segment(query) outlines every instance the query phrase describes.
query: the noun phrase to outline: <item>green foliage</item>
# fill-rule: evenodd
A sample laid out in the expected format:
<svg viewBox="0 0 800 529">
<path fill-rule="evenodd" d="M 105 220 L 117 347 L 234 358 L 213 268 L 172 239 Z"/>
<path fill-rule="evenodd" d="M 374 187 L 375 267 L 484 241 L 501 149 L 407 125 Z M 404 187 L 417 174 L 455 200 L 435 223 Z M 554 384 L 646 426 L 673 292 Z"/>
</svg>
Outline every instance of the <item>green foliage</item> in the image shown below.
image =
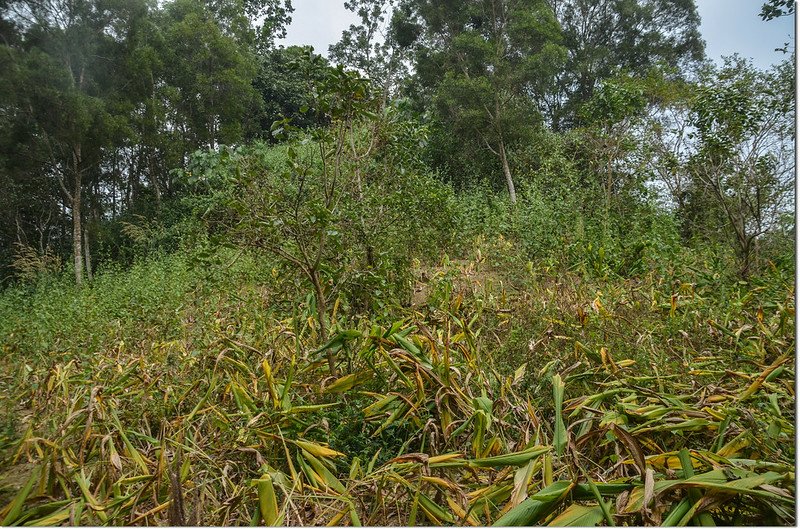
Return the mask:
<svg viewBox="0 0 800 529">
<path fill-rule="evenodd" d="M 95 266 L 127 252 L 112 250 L 125 242 L 120 225 L 136 215 L 159 216 L 164 205 L 179 202 L 169 170 L 183 166 L 190 153 L 199 148 L 237 142 L 258 133 L 261 96 L 253 87 L 256 70 L 255 49 L 267 49 L 289 19 L 290 6 L 282 0 L 187 2 L 180 0 L 158 5 L 143 1 L 121 2 L 72 1 L 39 2 L 15 0 L 0 4 L 3 29 L 2 59 L 4 72 L 0 100 L 4 109 L 0 156 L 0 181 L 9 192 L 3 198 L 3 227 L 0 231 L 0 266 L 9 266 L 14 241 L 65 257 L 71 250 L 77 280 L 81 280 L 85 260 Z M 169 211 L 162 220 L 171 224 Z"/>
<path fill-rule="evenodd" d="M 170 88 L 168 93 L 173 107 L 180 119 L 175 125 L 176 129 L 183 131 L 177 138 L 186 143 L 185 152 L 204 146 L 214 146 L 218 143 L 232 143 L 240 140 L 243 135 L 242 127 L 257 101 L 257 94 L 252 86 L 256 71 L 253 57 L 241 45 L 236 39 L 227 34 L 211 10 L 199 3 L 191 1 L 177 0 L 167 5 L 165 16 L 167 21 L 164 35 L 166 50 L 164 59 L 168 67 L 164 70 L 165 81 Z"/>
<path fill-rule="evenodd" d="M 300 278 L 308 281 L 313 290 L 321 341 L 326 339 L 328 308 L 339 299 L 355 310 L 383 309 L 387 299 L 408 298 L 411 291 L 409 269 L 411 256 L 432 245 L 447 244 L 452 234 L 452 192 L 428 174 L 418 155 L 413 154 L 426 142 L 427 129 L 416 121 L 402 103 L 382 107 L 367 80 L 340 69 L 330 69 L 322 81 L 312 86 L 309 112 L 322 117 L 330 126 L 302 132 L 287 119 L 274 123 L 274 135 L 294 135 L 286 146 L 271 148 L 263 145 L 196 154 L 183 179 L 195 189 L 194 210 L 202 216 L 211 233 L 227 234 L 233 243 L 263 250 L 282 260 Z"/>
<path fill-rule="evenodd" d="M 716 225 L 731 243 L 739 258 L 741 275 L 746 278 L 758 264 L 758 240 L 778 224 L 780 217 L 793 206 L 794 144 L 794 101 L 785 91 L 794 84 L 794 73 L 787 61 L 768 72 L 758 72 L 741 59 L 731 58 L 719 72 L 714 72 L 692 101 L 692 123 L 697 131 L 697 148 L 686 165 L 695 180 L 691 200 L 695 215 L 702 216 L 705 226 Z"/>
<path fill-rule="evenodd" d="M 338 67 L 306 47 L 274 48 L 289 19 L 291 3 L 281 0 L 132 2 L 0 0 L 0 187 L 0 266 L 11 284 L 0 293 L 0 524 L 7 525 L 587 525 L 792 524 L 795 520 L 795 357 L 794 70 L 790 61 L 764 73 L 736 57 L 685 80 L 703 51 L 692 0 L 348 0 L 344 5 L 361 18 L 330 51 Z"/>
<path fill-rule="evenodd" d="M 397 0 L 344 0 L 344 7 L 358 16 L 360 24 L 351 24 L 349 28 L 343 31 L 340 40 L 329 48 L 329 55 L 336 63 L 359 72 L 371 80 L 377 87 L 381 87 L 386 93 L 395 94 L 398 87 L 410 74 L 406 63 L 408 58 L 407 46 L 399 43 L 396 33 L 390 29 L 399 15 L 402 16 L 403 8 L 399 8 Z M 390 12 L 392 13 L 391 21 L 387 20 Z"/>
<path fill-rule="evenodd" d="M 4 485 L 15 472 L 21 476 L 2 496 L 4 519 L 19 523 L 74 519 L 83 523 L 250 523 L 254 516 L 294 523 L 338 523 L 345 515 L 376 526 L 394 521 L 410 524 L 420 515 L 431 523 L 560 523 L 608 514 L 618 523 L 648 525 L 677 518 L 708 517 L 717 524 L 793 522 L 794 423 L 792 350 L 794 297 L 790 278 L 763 277 L 764 285 L 748 285 L 720 275 L 690 251 L 670 261 L 653 261 L 636 280 L 587 278 L 562 270 L 532 265 L 522 275 L 513 270 L 515 247 L 486 241 L 468 259 L 440 262 L 418 284 L 431 293 L 392 320 L 335 313 L 332 340 L 349 369 L 337 379 L 325 375 L 312 320 L 304 308 L 280 302 L 284 279 L 274 280 L 268 262 L 249 254 L 231 263 L 232 252 L 223 252 L 201 272 L 175 256 L 138 264 L 132 270 L 101 274 L 91 286 L 77 290 L 66 277 L 37 285 L 34 290 L 12 289 L 0 296 L 3 400 L 1 441 Z M 691 511 L 696 489 L 719 496 L 718 501 Z M 40 475 L 49 494 L 34 493 Z M 168 510 L 180 493 L 184 508 Z M 53 461 L 65 462 L 53 481 Z M 232 496 L 239 508 L 224 507 Z M 271 498 L 262 482 L 273 483 Z M 204 483 L 203 475 L 223 476 Z"/>
<path fill-rule="evenodd" d="M 325 78 L 329 65 L 323 57 L 301 47 L 291 46 L 287 48 L 282 47 L 262 53 L 259 57 L 261 64 L 259 73 L 254 82 L 254 86 L 262 95 L 264 106 L 260 120 L 262 132 L 265 140 L 277 140 L 270 134 L 272 123 L 289 117 L 294 127 L 304 128 L 325 125 L 320 116 L 307 111 L 313 103 L 312 88 Z"/>
<path fill-rule="evenodd" d="M 464 3 L 457 9 L 448 9 L 435 3 L 414 0 L 403 3 L 401 9 L 416 14 L 416 24 L 422 29 L 416 43 L 417 82 L 431 95 L 436 120 L 443 125 L 435 131 L 445 136 L 446 148 L 440 151 L 439 168 L 447 171 L 450 178 L 466 184 L 475 183 L 463 178 L 468 175 L 454 173 L 466 164 L 458 159 L 472 158 L 478 151 L 488 150 L 495 158 L 495 168 L 502 174 L 513 203 L 516 199 L 515 181 L 508 165 L 508 149 L 529 137 L 540 121 L 536 102 L 550 87 L 558 69 L 565 59 L 565 50 L 559 46 L 560 36 L 555 18 L 546 3 L 538 0 L 511 3 L 504 0 L 481 0 Z"/>
<path fill-rule="evenodd" d="M 557 4 L 556 16 L 563 32 L 563 44 L 568 50 L 568 62 L 558 78 L 556 96 L 550 112 L 553 128 L 559 130 L 577 125 L 581 107 L 593 97 L 596 88 L 605 80 L 612 78 L 622 71 L 630 71 L 641 75 L 658 65 L 680 69 L 683 76 L 687 77 L 692 65 L 697 65 L 704 57 L 704 44 L 699 31 L 700 21 L 695 2 L 688 0 L 667 1 L 655 0 L 571 0 Z"/>
<path fill-rule="evenodd" d="M 791 15 L 795 12 L 796 4 L 793 0 L 769 0 L 763 4 L 761 9 L 760 16 L 765 21 L 774 19 L 779 17 Z"/>
</svg>

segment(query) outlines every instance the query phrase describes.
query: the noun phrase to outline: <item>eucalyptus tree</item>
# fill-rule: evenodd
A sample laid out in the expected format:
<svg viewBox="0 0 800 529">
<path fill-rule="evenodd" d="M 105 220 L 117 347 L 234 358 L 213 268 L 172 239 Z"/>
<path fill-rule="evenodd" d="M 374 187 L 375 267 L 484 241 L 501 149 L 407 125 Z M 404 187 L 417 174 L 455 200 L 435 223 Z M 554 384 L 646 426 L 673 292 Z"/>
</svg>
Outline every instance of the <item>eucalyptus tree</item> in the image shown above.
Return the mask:
<svg viewBox="0 0 800 529">
<path fill-rule="evenodd" d="M 552 84 L 565 59 L 558 23 L 548 3 L 543 0 L 474 0 L 464 1 L 403 0 L 398 7 L 399 16 L 392 21 L 399 34 L 405 34 L 402 43 L 414 50 L 416 77 L 422 97 L 428 97 L 435 109 L 436 117 L 449 135 L 457 139 L 463 149 L 451 154 L 455 158 L 474 156 L 476 146 L 492 154 L 499 163 L 511 201 L 516 203 L 516 186 L 509 159 L 511 147 L 520 140 L 528 137 L 539 121 L 539 103 Z"/>
<path fill-rule="evenodd" d="M 623 72 L 646 72 L 656 65 L 666 66 L 685 73 L 697 66 L 704 56 L 704 42 L 699 32 L 700 20 L 694 0 L 551 0 L 564 36 L 564 44 L 568 50 L 568 59 L 565 67 L 559 74 L 557 89 L 547 96 L 548 114 L 555 129 L 568 128 L 577 125 L 579 108 L 590 99 L 601 81 Z"/>
<path fill-rule="evenodd" d="M 17 102 L 16 110 L 25 114 L 31 133 L 28 139 L 39 146 L 29 151 L 44 156 L 38 161 L 39 169 L 57 182 L 72 222 L 72 248 L 75 278 L 78 284 L 82 283 L 84 267 L 85 235 L 82 210 L 92 182 L 97 177 L 104 154 L 112 139 L 119 134 L 122 120 L 108 103 L 116 57 L 124 42 L 122 30 L 138 13 L 131 3 L 102 5 L 90 0 L 39 2 L 29 0 L 9 1 L 4 7 L 3 18 L 18 25 L 21 37 L 11 53 L 16 75 L 16 88 L 23 96 Z"/>
<path fill-rule="evenodd" d="M 148 194 L 154 197 L 156 206 L 160 205 L 162 194 L 173 195 L 171 169 L 185 166 L 188 156 L 197 149 L 241 142 L 257 133 L 261 129 L 258 117 L 262 107 L 262 96 L 253 85 L 259 72 L 258 55 L 272 52 L 275 38 L 285 35 L 286 25 L 290 22 L 291 5 L 288 0 L 210 0 L 202 2 L 173 0 L 153 10 L 151 15 L 128 29 L 132 43 L 124 71 L 129 80 L 127 88 L 132 107 L 128 114 L 137 139 L 130 147 L 131 158 L 127 172 L 133 178 L 129 186 L 137 186 L 139 180 L 149 183 Z"/>
<path fill-rule="evenodd" d="M 22 85 L 20 77 L 27 73 L 18 63 L 19 56 L 13 49 L 0 47 L 0 69 L 5 73 L 0 78 L 0 187 L 3 191 L 0 195 L 0 284 L 6 279 L 3 269 L 11 264 L 14 250 L 22 246 L 35 248 L 39 254 L 58 253 L 62 250 L 57 237 L 65 227 L 60 212 L 61 192 L 56 181 L 42 170 L 43 162 L 49 157 L 43 145 L 36 140 L 29 115 L 24 109 L 26 94 L 18 90 Z"/>
<path fill-rule="evenodd" d="M 251 86 L 257 72 L 255 59 L 217 19 L 211 9 L 193 0 L 176 0 L 165 6 L 164 36 L 166 40 L 164 81 L 167 86 L 170 108 L 173 112 L 170 127 L 176 140 L 182 144 L 187 155 L 196 149 L 237 142 L 242 138 L 247 119 L 257 102 L 257 93 Z"/>
<path fill-rule="evenodd" d="M 398 0 L 345 0 L 344 7 L 359 17 L 359 23 L 350 25 L 348 29 L 343 31 L 340 40 L 329 47 L 329 53 L 332 60 L 348 68 L 358 71 L 382 89 L 385 98 L 396 95 L 403 81 L 409 75 L 408 50 L 398 44 L 398 33 L 391 28 L 394 18 L 403 14 L 397 11 Z"/>
<path fill-rule="evenodd" d="M 638 160 L 631 156 L 641 147 L 639 131 L 645 114 L 647 103 L 645 87 L 642 82 L 627 76 L 622 76 L 602 83 L 593 96 L 581 109 L 582 118 L 588 125 L 582 136 L 585 142 L 591 169 L 590 173 L 596 175 L 602 191 L 606 222 L 611 209 L 614 198 L 638 176 Z"/>
<path fill-rule="evenodd" d="M 210 0 L 203 2 L 176 0 L 160 4 L 151 0 L 3 0 L 0 4 L 0 54 L 4 72 L 0 90 L 0 119 L 3 125 L 0 177 L 23 196 L 15 194 L 13 214 L 16 235 L 3 229 L 3 253 L 11 253 L 10 241 L 36 236 L 45 224 L 60 225 L 65 218 L 72 226 L 72 235 L 64 247 L 71 248 L 76 281 L 80 284 L 91 258 L 87 243 L 104 219 L 124 213 L 156 213 L 164 193 L 171 194 L 170 169 L 183 166 L 189 154 L 200 147 L 240 142 L 259 128 L 257 118 L 262 96 L 252 87 L 257 72 L 256 51 L 268 48 L 285 29 L 292 8 L 288 0 Z M 54 187 L 60 194 L 38 210 L 22 205 L 27 198 L 50 196 Z M 25 179 L 38 184 L 23 185 Z"/>
</svg>

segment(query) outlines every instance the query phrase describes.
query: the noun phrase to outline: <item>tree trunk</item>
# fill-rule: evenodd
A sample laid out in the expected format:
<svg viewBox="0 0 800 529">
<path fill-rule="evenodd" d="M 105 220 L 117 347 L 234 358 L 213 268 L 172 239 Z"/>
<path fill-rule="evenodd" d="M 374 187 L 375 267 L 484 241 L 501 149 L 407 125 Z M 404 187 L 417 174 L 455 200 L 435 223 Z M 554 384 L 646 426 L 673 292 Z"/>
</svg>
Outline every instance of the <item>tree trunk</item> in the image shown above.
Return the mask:
<svg viewBox="0 0 800 529">
<path fill-rule="evenodd" d="M 156 210 L 159 214 L 161 210 L 162 196 L 157 175 L 155 169 L 155 165 L 153 160 L 154 156 L 152 149 L 149 149 L 147 154 L 148 164 L 148 177 L 155 195 Z"/>
<path fill-rule="evenodd" d="M 82 284 L 83 272 L 83 260 L 82 237 L 81 210 L 79 198 L 74 198 L 71 205 L 73 220 L 73 253 L 75 273 L 76 285 L 80 286 Z"/>
<path fill-rule="evenodd" d="M 71 205 L 73 221 L 73 251 L 76 285 L 81 286 L 83 277 L 83 253 L 82 242 L 83 234 L 81 218 L 81 193 L 82 189 L 81 176 L 81 148 L 79 143 L 73 153 L 73 182 L 74 186 L 71 196 Z"/>
<path fill-rule="evenodd" d="M 739 241 L 740 261 L 740 266 L 739 275 L 743 280 L 748 281 L 755 265 L 757 265 L 758 253 L 758 239 L 755 237 L 745 237 Z"/>
<path fill-rule="evenodd" d="M 89 231 L 88 226 L 84 230 L 84 246 L 85 260 L 86 274 L 88 281 L 92 282 L 93 278 L 92 263 L 91 259 L 89 239 Z"/>
<path fill-rule="evenodd" d="M 64 243 L 67 239 L 66 238 L 66 220 L 67 216 L 66 211 L 66 205 L 63 201 L 60 205 L 60 212 L 61 216 L 59 220 L 58 225 L 60 232 L 60 236 L 58 239 L 58 248 L 64 250 Z"/>
<path fill-rule="evenodd" d="M 314 270 L 309 273 L 314 288 L 317 314 L 317 319 L 320 330 L 319 332 L 322 343 L 326 342 L 328 338 L 327 309 L 324 293 L 318 271 Z M 334 354 L 330 350 L 326 350 L 326 355 L 330 374 L 335 377 L 337 373 Z"/>
<path fill-rule="evenodd" d="M 603 186 L 605 195 L 604 200 L 603 235 L 606 240 L 610 235 L 610 214 L 612 205 L 613 185 L 613 155 L 609 151 L 606 167 L 606 181 Z"/>
<path fill-rule="evenodd" d="M 515 187 L 507 157 L 506 151 L 504 143 L 501 138 L 499 146 L 499 151 L 503 169 L 510 197 L 511 203 L 515 205 L 517 201 Z"/>
</svg>

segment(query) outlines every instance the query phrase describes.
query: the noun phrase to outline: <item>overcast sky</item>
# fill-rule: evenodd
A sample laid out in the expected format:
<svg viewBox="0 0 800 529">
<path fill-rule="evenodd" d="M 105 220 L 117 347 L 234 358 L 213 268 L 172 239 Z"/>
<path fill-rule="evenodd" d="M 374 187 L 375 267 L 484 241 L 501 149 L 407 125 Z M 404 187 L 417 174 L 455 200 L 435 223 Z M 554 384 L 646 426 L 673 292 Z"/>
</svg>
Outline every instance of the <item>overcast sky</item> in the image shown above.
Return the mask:
<svg viewBox="0 0 800 529">
<path fill-rule="evenodd" d="M 794 47 L 794 17 L 785 17 L 764 23 L 758 15 L 763 0 L 696 0 L 702 20 L 701 31 L 707 45 L 707 56 L 717 61 L 723 55 L 739 54 L 753 59 L 756 65 L 763 68 L 784 59 L 786 55 L 773 51 L 788 41 Z M 327 55 L 329 45 L 339 40 L 342 31 L 357 21 L 357 17 L 343 7 L 343 0 L 291 0 L 295 10 L 292 16 L 293 20 L 285 40 L 279 41 L 285 45 L 312 45 L 316 52 Z"/>
</svg>

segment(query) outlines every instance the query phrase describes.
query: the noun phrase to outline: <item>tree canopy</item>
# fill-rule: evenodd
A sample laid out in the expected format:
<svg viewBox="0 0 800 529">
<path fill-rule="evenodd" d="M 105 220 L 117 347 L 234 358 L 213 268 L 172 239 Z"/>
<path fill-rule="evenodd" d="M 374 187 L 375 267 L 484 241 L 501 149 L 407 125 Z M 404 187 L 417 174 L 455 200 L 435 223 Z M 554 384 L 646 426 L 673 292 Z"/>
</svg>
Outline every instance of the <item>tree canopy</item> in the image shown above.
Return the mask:
<svg viewBox="0 0 800 529">
<path fill-rule="evenodd" d="M 279 130 L 313 131 L 334 126 L 337 121 L 314 105 L 336 65 L 366 78 L 376 99 L 375 115 L 391 110 L 403 116 L 405 131 L 419 131 L 414 159 L 457 190 L 503 190 L 512 205 L 556 196 L 578 200 L 579 224 L 601 211 L 604 238 L 629 229 L 630 209 L 659 199 L 673 208 L 685 242 L 722 230 L 727 197 L 736 195 L 733 176 L 723 177 L 724 186 L 709 187 L 708 168 L 750 159 L 742 151 L 755 136 L 726 129 L 737 124 L 718 112 L 736 110 L 716 89 L 725 85 L 705 62 L 696 4 L 691 0 L 349 0 L 342 4 L 358 18 L 329 50 L 330 60 L 305 48 L 276 46 L 291 19 L 292 4 L 283 0 L 60 1 L 4 0 L 0 7 L 2 51 L 0 166 L 3 187 L 2 265 L 13 278 L 11 265 L 20 247 L 68 260 L 77 282 L 91 277 L 94 267 L 134 258 L 124 230 L 144 218 L 163 227 L 180 225 L 194 203 L 195 188 L 176 176 L 190 169 L 196 156 L 262 141 L 278 145 L 295 139 L 275 132 L 274 122 L 286 123 Z M 764 200 L 785 183 L 784 154 L 773 141 L 759 156 L 758 170 L 725 169 L 726 174 L 763 174 L 737 190 L 752 189 Z M 769 82 L 751 82 L 740 94 L 754 104 L 768 100 Z M 765 2 L 761 16 L 766 19 L 792 13 L 793 3 Z M 760 240 L 773 228 L 751 228 L 752 213 L 734 215 L 740 228 Z M 788 206 L 776 194 L 768 218 L 774 222 Z M 758 115 L 776 116 L 777 102 Z M 375 132 L 367 126 L 353 140 Z M 373 170 L 368 164 L 359 170 L 366 176 Z M 737 249 L 741 260 L 753 252 Z"/>
</svg>

